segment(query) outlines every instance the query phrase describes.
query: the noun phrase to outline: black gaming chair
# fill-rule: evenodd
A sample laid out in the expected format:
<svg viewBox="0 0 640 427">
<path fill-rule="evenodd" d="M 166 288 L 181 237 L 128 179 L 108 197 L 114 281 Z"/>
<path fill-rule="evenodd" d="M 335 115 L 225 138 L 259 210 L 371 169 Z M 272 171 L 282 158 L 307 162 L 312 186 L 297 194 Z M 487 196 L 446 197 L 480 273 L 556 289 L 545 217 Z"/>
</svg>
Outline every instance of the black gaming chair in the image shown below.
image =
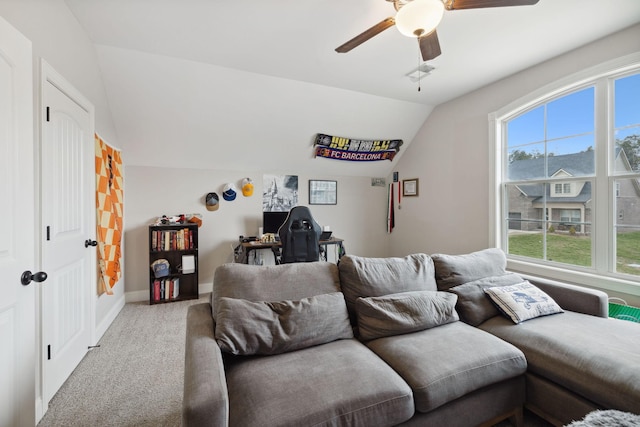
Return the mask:
<svg viewBox="0 0 640 427">
<path fill-rule="evenodd" d="M 306 262 L 319 261 L 319 241 L 322 230 L 318 223 L 314 220 L 308 207 L 304 206 L 297 206 L 291 209 L 287 218 L 278 231 L 282 248 L 280 257 L 276 253 L 276 261 L 278 264 L 285 263 Z"/>
</svg>

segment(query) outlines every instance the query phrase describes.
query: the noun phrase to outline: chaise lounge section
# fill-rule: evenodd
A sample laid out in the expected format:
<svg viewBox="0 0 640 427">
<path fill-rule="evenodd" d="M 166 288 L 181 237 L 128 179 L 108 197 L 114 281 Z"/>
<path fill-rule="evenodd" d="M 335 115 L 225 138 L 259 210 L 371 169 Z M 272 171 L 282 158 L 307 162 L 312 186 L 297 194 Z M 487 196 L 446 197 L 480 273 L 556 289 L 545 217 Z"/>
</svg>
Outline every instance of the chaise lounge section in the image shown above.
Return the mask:
<svg viewBox="0 0 640 427">
<path fill-rule="evenodd" d="M 528 280 L 562 308 L 561 312 L 549 315 L 541 315 L 517 324 L 498 309 L 485 294 L 485 289 L 513 285 L 524 282 L 525 278 L 506 271 L 506 257 L 500 249 L 488 249 L 483 251 L 462 255 L 433 255 L 439 289 L 455 293 L 458 297 L 456 308 L 462 320 L 514 345 L 524 352 L 528 363 L 526 405 L 530 409 L 554 425 L 561 426 L 582 418 L 590 412 L 600 409 L 613 409 L 640 414 L 640 324 L 608 317 L 608 298 L 605 292 L 538 278 Z"/>
</svg>

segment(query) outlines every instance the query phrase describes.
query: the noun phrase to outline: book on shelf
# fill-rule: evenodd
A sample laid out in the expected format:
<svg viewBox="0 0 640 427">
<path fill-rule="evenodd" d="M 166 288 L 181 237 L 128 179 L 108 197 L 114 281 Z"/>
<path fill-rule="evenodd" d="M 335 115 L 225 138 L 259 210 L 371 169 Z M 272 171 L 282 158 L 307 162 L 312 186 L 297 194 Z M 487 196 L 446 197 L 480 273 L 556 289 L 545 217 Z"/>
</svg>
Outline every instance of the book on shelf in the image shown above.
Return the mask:
<svg viewBox="0 0 640 427">
<path fill-rule="evenodd" d="M 154 251 L 189 250 L 194 249 L 195 245 L 193 239 L 193 232 L 188 228 L 177 230 L 154 230 L 152 233 L 151 249 Z"/>
<path fill-rule="evenodd" d="M 151 246 L 152 250 L 156 251 L 158 247 L 158 243 L 157 241 L 158 235 L 156 231 L 152 231 L 152 241 Z"/>
<path fill-rule="evenodd" d="M 159 279 L 155 279 L 153 285 L 153 297 L 154 301 L 160 301 L 160 294 L 161 286 L 160 281 Z"/>
<path fill-rule="evenodd" d="M 179 297 L 179 286 L 180 278 L 175 278 L 155 279 L 153 283 L 153 301 L 157 302 L 160 301 L 166 301 L 173 300 Z"/>
</svg>

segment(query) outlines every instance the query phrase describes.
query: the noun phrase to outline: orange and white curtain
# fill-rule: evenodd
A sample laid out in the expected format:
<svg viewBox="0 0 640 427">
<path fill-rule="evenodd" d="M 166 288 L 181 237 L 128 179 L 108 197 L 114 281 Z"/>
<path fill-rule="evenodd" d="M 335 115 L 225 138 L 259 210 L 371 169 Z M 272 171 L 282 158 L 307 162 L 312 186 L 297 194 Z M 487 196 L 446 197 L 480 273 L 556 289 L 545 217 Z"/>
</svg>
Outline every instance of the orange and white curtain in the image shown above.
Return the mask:
<svg viewBox="0 0 640 427">
<path fill-rule="evenodd" d="M 123 231 L 123 192 L 122 161 L 120 151 L 110 146 L 96 134 L 95 139 L 96 161 L 96 180 L 97 233 L 98 289 L 98 294 L 113 294 L 112 289 L 121 278 L 121 247 Z"/>
</svg>

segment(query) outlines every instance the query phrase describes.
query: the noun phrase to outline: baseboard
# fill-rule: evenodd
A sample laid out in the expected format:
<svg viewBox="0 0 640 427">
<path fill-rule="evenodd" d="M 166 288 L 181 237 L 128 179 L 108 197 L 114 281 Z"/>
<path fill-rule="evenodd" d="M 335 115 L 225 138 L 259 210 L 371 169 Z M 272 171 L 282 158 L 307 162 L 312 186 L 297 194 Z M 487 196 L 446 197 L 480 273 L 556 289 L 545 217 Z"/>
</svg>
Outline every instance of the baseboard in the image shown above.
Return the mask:
<svg viewBox="0 0 640 427">
<path fill-rule="evenodd" d="M 212 283 L 208 283 L 204 285 L 203 284 L 199 284 L 199 293 L 200 295 L 208 293 L 211 293 L 213 288 L 213 284 Z"/>
<path fill-rule="evenodd" d="M 48 408 L 48 405 L 45 406 L 43 403 L 43 398 L 42 400 L 41 396 L 37 396 L 35 401 L 36 411 L 36 425 L 41 421 L 46 412 Z"/>
<path fill-rule="evenodd" d="M 101 338 L 115 319 L 124 306 L 126 301 L 124 296 L 118 299 L 111 309 L 103 319 L 96 327 L 95 333 L 96 335 L 95 342 L 97 343 Z"/>
<path fill-rule="evenodd" d="M 145 291 L 141 291 L 125 292 L 125 302 L 128 303 L 136 302 L 149 301 L 149 292 L 150 291 L 146 290 Z"/>
<path fill-rule="evenodd" d="M 139 291 L 125 292 L 125 302 L 127 303 L 138 302 L 149 301 L 149 291 Z M 200 295 L 212 292 L 213 285 L 211 282 L 206 284 L 199 284 L 199 293 Z"/>
</svg>

